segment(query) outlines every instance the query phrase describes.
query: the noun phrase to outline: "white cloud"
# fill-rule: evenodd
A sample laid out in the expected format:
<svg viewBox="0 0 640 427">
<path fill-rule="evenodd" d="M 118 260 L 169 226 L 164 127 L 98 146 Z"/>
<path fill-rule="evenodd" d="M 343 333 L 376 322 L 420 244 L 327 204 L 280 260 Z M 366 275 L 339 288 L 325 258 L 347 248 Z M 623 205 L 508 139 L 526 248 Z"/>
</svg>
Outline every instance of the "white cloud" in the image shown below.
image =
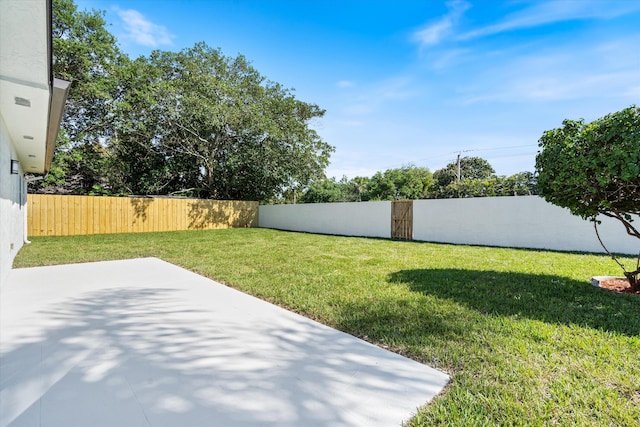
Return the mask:
<svg viewBox="0 0 640 427">
<path fill-rule="evenodd" d="M 348 127 L 361 127 L 365 125 L 365 122 L 356 120 L 338 120 L 337 119 L 336 124 Z"/>
<path fill-rule="evenodd" d="M 350 88 L 355 86 L 355 83 L 351 81 L 347 80 L 341 80 L 337 82 L 336 85 L 341 88 Z"/>
<path fill-rule="evenodd" d="M 122 20 L 127 33 L 125 37 L 141 45 L 154 48 L 163 45 L 171 45 L 173 37 L 164 26 L 155 24 L 146 19 L 141 13 L 133 9 L 129 9 L 125 10 L 115 7 L 115 11 Z"/>
<path fill-rule="evenodd" d="M 493 67 L 484 70 L 482 74 L 474 76 L 472 81 L 464 89 L 462 103 L 466 105 L 490 102 L 510 103 L 531 102 L 550 102 L 598 99 L 628 99 L 632 103 L 634 94 L 640 80 L 640 69 L 637 65 L 637 61 L 626 59 L 626 52 L 634 49 L 640 39 L 636 38 L 631 40 L 603 43 L 581 51 L 571 43 L 539 53 L 518 57 L 501 65 L 499 70 Z M 621 58 L 614 61 L 610 58 Z"/>
<path fill-rule="evenodd" d="M 413 39 L 419 43 L 423 47 L 435 45 L 441 42 L 446 36 L 450 34 L 456 24 L 462 15 L 470 6 L 470 4 L 462 0 L 456 0 L 448 2 L 447 1 L 448 13 L 436 21 L 429 24 L 423 28 L 417 31 L 413 35 Z"/>
<path fill-rule="evenodd" d="M 415 33 L 415 38 L 423 45 L 433 45 L 439 43 L 445 34 L 451 27 L 452 24 L 450 19 L 446 17 L 436 23 L 432 24 L 425 28 Z"/>
<path fill-rule="evenodd" d="M 634 94 L 625 83 L 635 81 L 638 77 L 637 73 L 608 73 L 580 76 L 568 74 L 555 77 L 551 76 L 535 78 L 531 75 L 508 82 L 501 89 L 489 94 L 482 94 L 467 99 L 465 104 L 472 104 L 482 102 L 505 102 L 509 103 L 528 102 L 543 102 L 566 101 L 594 98 L 623 98 Z"/>
<path fill-rule="evenodd" d="M 412 77 L 407 75 L 387 79 L 373 84 L 365 88 L 356 95 L 351 95 L 347 100 L 347 104 L 341 111 L 348 116 L 361 116 L 373 113 L 389 102 L 403 101 L 420 95 L 418 86 L 416 87 Z"/>
<path fill-rule="evenodd" d="M 590 1 L 586 0 L 578 1 L 565 0 L 561 1 L 554 1 L 536 2 L 532 6 L 509 15 L 500 22 L 461 34 L 458 38 L 462 40 L 467 40 L 505 32 L 535 27 L 560 22 L 590 19 L 608 19 L 623 15 L 640 9 L 640 3 L 631 1 Z"/>
<path fill-rule="evenodd" d="M 435 70 L 443 70 L 450 67 L 455 64 L 463 60 L 464 57 L 472 53 L 472 51 L 468 49 L 455 49 L 447 51 L 439 52 L 433 59 L 431 63 L 431 67 Z"/>
</svg>

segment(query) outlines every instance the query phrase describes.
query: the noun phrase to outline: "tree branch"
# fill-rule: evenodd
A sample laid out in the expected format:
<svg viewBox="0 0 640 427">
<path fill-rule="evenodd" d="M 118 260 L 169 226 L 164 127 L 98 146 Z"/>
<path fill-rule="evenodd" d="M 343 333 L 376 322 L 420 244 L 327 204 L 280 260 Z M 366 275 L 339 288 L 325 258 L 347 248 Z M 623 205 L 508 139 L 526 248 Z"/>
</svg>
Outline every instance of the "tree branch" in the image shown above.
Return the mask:
<svg viewBox="0 0 640 427">
<path fill-rule="evenodd" d="M 621 267 L 625 274 L 625 276 L 627 275 L 627 271 L 623 264 L 619 262 L 617 258 L 608 250 L 601 239 L 597 226 L 597 222 L 593 221 L 595 232 L 599 242 L 608 255 Z"/>
<path fill-rule="evenodd" d="M 620 221 L 625 227 L 626 231 L 629 235 L 640 239 L 640 232 L 627 220 L 618 212 L 600 211 L 600 213 L 608 217 L 616 219 Z"/>
</svg>

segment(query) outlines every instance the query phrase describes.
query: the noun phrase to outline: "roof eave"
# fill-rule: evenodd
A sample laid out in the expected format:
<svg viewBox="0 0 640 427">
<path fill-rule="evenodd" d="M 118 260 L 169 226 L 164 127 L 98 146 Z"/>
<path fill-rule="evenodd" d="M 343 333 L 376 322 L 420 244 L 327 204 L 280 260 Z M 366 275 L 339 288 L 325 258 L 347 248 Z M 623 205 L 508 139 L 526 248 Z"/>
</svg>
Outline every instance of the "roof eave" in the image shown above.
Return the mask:
<svg viewBox="0 0 640 427">
<path fill-rule="evenodd" d="M 55 78 L 53 74 L 53 25 L 52 0 L 47 0 L 47 22 L 48 30 L 47 45 L 49 76 L 49 85 L 50 91 L 49 110 L 46 139 L 45 144 L 45 155 L 43 171 L 46 175 L 50 169 L 53 158 L 56 143 L 64 111 L 66 100 L 67 99 L 71 82 L 64 80 Z"/>
<path fill-rule="evenodd" d="M 66 100 L 67 99 L 71 83 L 65 80 L 54 78 L 52 83 L 50 99 L 48 122 L 46 141 L 44 169 L 43 173 L 47 173 L 50 169 L 51 164 L 55 150 L 55 146 L 60 126 L 64 112 Z"/>
</svg>

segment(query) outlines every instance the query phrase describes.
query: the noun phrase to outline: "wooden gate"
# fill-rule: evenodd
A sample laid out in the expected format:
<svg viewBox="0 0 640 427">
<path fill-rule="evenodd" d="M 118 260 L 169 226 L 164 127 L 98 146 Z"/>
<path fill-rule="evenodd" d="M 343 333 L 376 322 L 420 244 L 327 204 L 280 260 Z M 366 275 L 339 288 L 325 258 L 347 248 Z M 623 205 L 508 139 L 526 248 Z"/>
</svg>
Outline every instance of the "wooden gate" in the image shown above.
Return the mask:
<svg viewBox="0 0 640 427">
<path fill-rule="evenodd" d="M 392 204 L 391 233 L 391 239 L 412 240 L 413 238 L 413 201 L 409 200 L 404 200 L 400 201 L 393 201 Z"/>
</svg>

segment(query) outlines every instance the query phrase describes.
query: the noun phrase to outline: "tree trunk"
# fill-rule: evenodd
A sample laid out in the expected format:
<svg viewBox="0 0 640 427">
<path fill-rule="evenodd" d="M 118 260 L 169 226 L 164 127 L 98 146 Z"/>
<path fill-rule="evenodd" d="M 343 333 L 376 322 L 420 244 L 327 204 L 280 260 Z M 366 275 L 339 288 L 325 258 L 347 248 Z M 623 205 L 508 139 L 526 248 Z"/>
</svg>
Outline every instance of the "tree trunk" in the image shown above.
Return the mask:
<svg viewBox="0 0 640 427">
<path fill-rule="evenodd" d="M 634 292 L 640 291 L 640 280 L 639 273 L 640 275 L 640 270 L 637 270 L 633 272 L 626 272 L 624 273 L 626 277 L 630 284 L 631 288 Z"/>
</svg>

